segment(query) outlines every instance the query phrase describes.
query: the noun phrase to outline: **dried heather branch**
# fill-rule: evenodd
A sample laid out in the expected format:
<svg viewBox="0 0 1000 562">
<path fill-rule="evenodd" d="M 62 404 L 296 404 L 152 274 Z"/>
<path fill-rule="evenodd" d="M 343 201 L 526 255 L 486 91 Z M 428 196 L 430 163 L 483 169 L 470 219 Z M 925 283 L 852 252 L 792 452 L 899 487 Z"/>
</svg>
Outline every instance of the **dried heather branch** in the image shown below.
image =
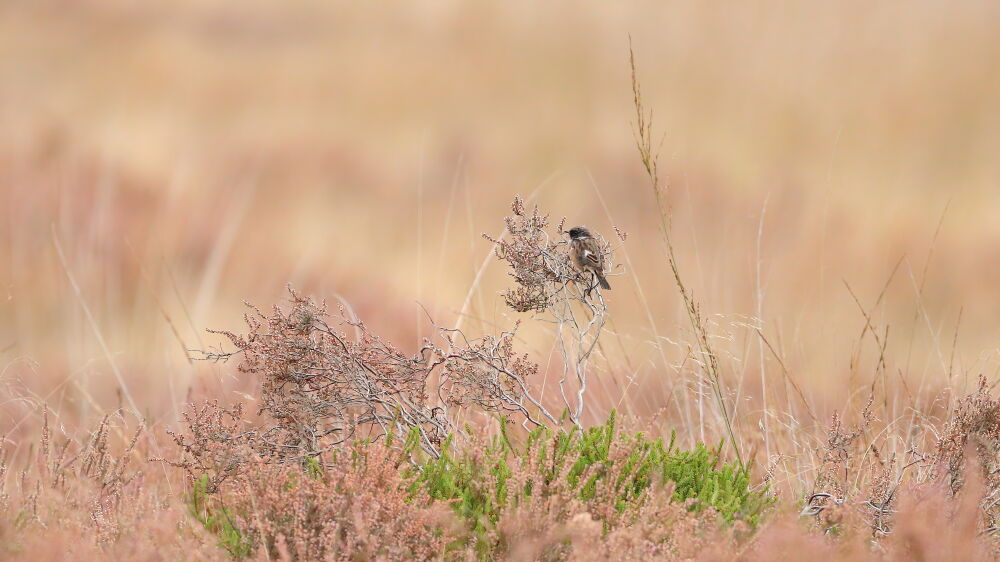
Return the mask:
<svg viewBox="0 0 1000 562">
<path fill-rule="evenodd" d="M 518 312 L 533 312 L 547 315 L 547 320 L 557 326 L 557 341 L 562 360 L 563 371 L 559 381 L 560 392 L 571 421 L 578 426 L 584 410 L 589 360 L 597 344 L 607 317 L 607 306 L 602 294 L 594 285 L 594 280 L 588 275 L 574 267 L 570 258 L 568 241 L 562 236 L 565 220 L 561 220 L 553 234 L 548 233 L 549 216 L 540 212 L 537 205 L 529 215 L 520 196 L 515 198 L 512 204 L 513 215 L 505 218 L 509 236 L 498 240 L 484 234 L 484 238 L 495 244 L 497 257 L 508 265 L 516 286 L 503 293 L 507 306 Z M 607 240 L 597 234 L 597 240 L 607 268 L 613 270 L 613 250 Z M 568 382 L 575 378 L 576 395 L 569 394 Z M 615 227 L 620 240 L 624 241 L 626 235 Z"/>
<path fill-rule="evenodd" d="M 486 336 L 477 340 L 469 340 L 461 331 L 450 329 L 442 330 L 449 344 L 448 351 L 434 348 L 443 365 L 443 373 L 439 396 L 444 404 L 457 407 L 474 403 L 486 412 L 516 413 L 523 417 L 523 426 L 558 425 L 558 420 L 532 395 L 527 381 L 537 375 L 538 365 L 529 360 L 527 354 L 517 355 L 513 349 L 513 341 L 517 325 L 513 330 L 501 333 L 499 337 Z M 536 410 L 545 418 L 544 422 L 535 418 L 531 410 Z"/>
<path fill-rule="evenodd" d="M 801 514 L 819 516 L 822 512 L 825 526 L 832 526 L 831 521 L 836 518 L 828 508 L 843 506 L 848 499 L 849 491 L 849 475 L 859 467 L 854 464 L 858 439 L 865 433 L 873 419 L 870 409 L 872 401 L 863 409 L 860 424 L 850 429 L 845 428 L 839 413 L 834 412 L 827 434 L 827 441 L 823 449 L 823 454 L 817 477 L 814 483 L 813 492 L 808 499 Z"/>
<path fill-rule="evenodd" d="M 422 448 L 434 455 L 436 435 L 449 433 L 451 428 L 427 403 L 424 387 L 430 366 L 423 352 L 415 356 L 407 356 L 372 332 L 363 323 L 341 319 L 341 326 L 356 330 L 360 337 L 356 340 L 333 328 L 328 321 L 330 317 L 325 303 L 317 304 L 291 290 L 291 306 L 287 311 L 275 306 L 269 316 L 252 306 L 245 318 L 249 331 L 245 337 L 223 331 L 241 354 L 240 371 L 262 377 L 260 414 L 265 414 L 273 424 L 256 436 L 262 446 L 280 457 L 317 456 L 332 448 L 359 437 L 380 437 L 395 429 L 405 434 L 414 427 L 420 431 Z M 210 357 L 227 359 L 235 354 L 215 354 Z"/>
<path fill-rule="evenodd" d="M 945 482 L 952 495 L 958 495 L 966 486 L 966 479 L 971 474 L 981 479 L 986 491 L 980 504 L 985 528 L 994 529 L 1000 526 L 1000 400 L 990 396 L 988 381 L 981 374 L 977 390 L 957 403 L 948 422 L 937 441 L 935 453 L 932 457 L 930 475 L 933 480 Z M 971 460 L 978 460 L 978 466 L 969 466 Z"/>
<path fill-rule="evenodd" d="M 515 418 L 526 426 L 555 425 L 557 421 L 530 392 L 530 381 L 539 367 L 513 349 L 514 331 L 470 341 L 461 331 L 439 329 L 442 346 L 429 340 L 412 356 L 403 353 L 356 320 L 330 316 L 324 303 L 317 303 L 290 290 L 290 308 L 274 307 L 269 316 L 250 304 L 245 319 L 249 330 L 244 336 L 222 331 L 238 351 L 203 353 L 204 359 L 223 360 L 240 355 L 239 370 L 262 378 L 260 414 L 265 415 L 268 425 L 249 432 L 238 426 L 241 415 L 212 405 L 187 416 L 190 438 L 174 438 L 199 473 L 211 473 L 213 485 L 227 478 L 234 459 L 217 457 L 221 450 L 238 445 L 257 455 L 279 461 L 307 457 L 321 457 L 326 452 L 361 438 L 376 441 L 391 434 L 406 435 L 415 432 L 420 449 L 437 458 L 444 438 L 455 431 L 451 409 L 469 406 Z M 437 405 L 428 400 L 428 391 L 435 392 L 441 400 Z M 438 388 L 426 388 L 431 380 L 438 380 Z M 354 332 L 356 337 L 348 338 L 343 330 Z M 441 371 L 440 376 L 430 377 L 435 370 Z"/>
<path fill-rule="evenodd" d="M 183 469 L 193 481 L 203 477 L 207 479 L 206 492 L 215 492 L 223 482 L 241 473 L 252 460 L 268 453 L 267 449 L 259 446 L 256 431 L 246 431 L 242 411 L 242 406 L 238 404 L 230 409 L 222 408 L 217 401 L 206 401 L 199 407 L 191 404 L 182 414 L 186 427 L 182 432 L 167 431 L 181 452 L 181 458 L 177 460 L 153 459 Z"/>
</svg>

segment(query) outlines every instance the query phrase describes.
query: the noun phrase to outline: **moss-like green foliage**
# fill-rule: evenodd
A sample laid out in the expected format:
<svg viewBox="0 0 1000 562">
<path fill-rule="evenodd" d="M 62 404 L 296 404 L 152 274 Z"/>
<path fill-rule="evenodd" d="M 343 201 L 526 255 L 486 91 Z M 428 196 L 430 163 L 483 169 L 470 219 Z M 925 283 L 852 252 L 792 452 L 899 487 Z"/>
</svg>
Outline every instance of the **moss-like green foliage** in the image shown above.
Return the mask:
<svg viewBox="0 0 1000 562">
<path fill-rule="evenodd" d="M 753 527 L 758 524 L 762 513 L 772 502 L 764 490 L 750 490 L 750 470 L 734 462 L 721 462 L 720 447 L 708 448 L 700 444 L 690 451 L 682 451 L 675 448 L 674 437 L 667 444 L 661 439 L 651 440 L 641 433 L 626 435 L 616 433 L 615 416 L 614 412 L 605 424 L 585 430 L 574 428 L 566 432 L 539 428 L 530 433 L 525 446 L 519 451 L 512 445 L 505 430 L 489 444 L 453 454 L 450 441 L 445 444 L 441 458 L 426 460 L 412 472 L 411 495 L 424 493 L 437 500 L 451 501 L 457 514 L 479 531 L 496 522 L 502 509 L 540 491 L 532 489 L 531 481 L 522 489 L 511 490 L 509 482 L 513 467 L 537 471 L 536 481 L 546 488 L 557 478 L 565 478 L 565 484 L 584 501 L 594 498 L 599 483 L 605 486 L 612 483 L 617 499 L 615 504 L 619 513 L 641 501 L 643 492 L 652 485 L 668 481 L 675 482 L 674 501 L 694 500 L 690 505 L 691 510 L 701 510 L 708 506 L 714 507 L 726 522 L 742 521 Z"/>
</svg>

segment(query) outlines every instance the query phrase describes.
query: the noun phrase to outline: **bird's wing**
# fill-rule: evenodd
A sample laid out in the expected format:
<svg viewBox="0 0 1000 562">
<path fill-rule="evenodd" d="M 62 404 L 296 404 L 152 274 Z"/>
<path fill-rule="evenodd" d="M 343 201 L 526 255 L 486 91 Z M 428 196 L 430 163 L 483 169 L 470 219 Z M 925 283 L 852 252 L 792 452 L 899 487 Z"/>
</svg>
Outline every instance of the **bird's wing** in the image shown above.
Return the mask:
<svg viewBox="0 0 1000 562">
<path fill-rule="evenodd" d="M 596 253 L 589 249 L 585 248 L 583 252 L 584 261 L 598 268 L 601 264 L 601 259 L 600 255 Z"/>
</svg>

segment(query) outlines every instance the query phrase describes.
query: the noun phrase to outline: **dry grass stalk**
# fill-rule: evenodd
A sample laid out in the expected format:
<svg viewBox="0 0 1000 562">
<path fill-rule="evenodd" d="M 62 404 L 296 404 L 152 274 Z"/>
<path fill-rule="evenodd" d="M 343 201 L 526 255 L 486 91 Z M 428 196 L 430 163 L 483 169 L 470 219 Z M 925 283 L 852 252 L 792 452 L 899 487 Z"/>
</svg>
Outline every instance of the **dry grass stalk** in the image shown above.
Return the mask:
<svg viewBox="0 0 1000 562">
<path fill-rule="evenodd" d="M 652 110 L 647 111 L 644 105 L 636 68 L 635 57 L 630 42 L 629 49 L 629 58 L 633 96 L 633 102 L 636 114 L 634 133 L 637 148 L 656 200 L 659 212 L 661 231 L 666 247 L 667 259 L 676 285 L 679 291 L 696 343 L 704 376 L 710 386 L 736 457 L 742 464 L 742 455 L 735 434 L 729 408 L 726 403 L 724 384 L 718 357 L 711 344 L 709 331 L 699 305 L 690 291 L 683 282 L 675 254 L 671 229 L 672 221 L 672 212 L 667 198 L 668 184 L 660 180 L 658 169 L 658 151 L 653 147 Z"/>
</svg>

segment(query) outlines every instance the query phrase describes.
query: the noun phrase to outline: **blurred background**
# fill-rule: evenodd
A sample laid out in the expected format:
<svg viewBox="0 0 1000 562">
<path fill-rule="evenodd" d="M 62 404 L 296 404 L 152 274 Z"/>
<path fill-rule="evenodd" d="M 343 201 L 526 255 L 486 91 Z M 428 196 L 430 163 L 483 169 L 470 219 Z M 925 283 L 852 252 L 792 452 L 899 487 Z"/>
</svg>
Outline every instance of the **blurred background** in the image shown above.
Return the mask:
<svg viewBox="0 0 1000 562">
<path fill-rule="evenodd" d="M 615 405 L 640 413 L 671 407 L 664 392 L 686 355 L 687 321 L 666 261 L 654 197 L 635 151 L 628 55 L 630 35 L 647 106 L 651 108 L 674 217 L 674 240 L 682 274 L 708 317 L 739 399 L 751 399 L 786 370 L 824 413 L 872 383 L 873 364 L 854 361 L 866 321 L 850 291 L 871 314 L 893 366 L 888 372 L 914 390 L 996 371 L 1000 290 L 1000 4 L 986 0 L 926 0 L 712 3 L 684 0 L 629 2 L 429 1 L 375 3 L 179 0 L 174 2 L 5 0 L 0 8 L 0 382 L 72 416 L 116 406 L 123 382 L 139 407 L 154 419 L 170 419 L 191 392 L 251 392 L 232 366 L 189 362 L 185 350 L 222 344 L 207 328 L 242 330 L 243 300 L 267 307 L 285 298 L 286 283 L 335 305 L 346 303 L 377 332 L 409 351 L 432 330 L 421 306 L 440 324 L 453 326 L 467 300 L 463 327 L 474 335 L 511 327 L 516 317 L 497 295 L 509 281 L 481 233 L 499 234 L 515 193 L 553 215 L 612 236 L 612 224 L 629 233 L 609 297 L 614 321 L 598 370 L 596 418 Z M 522 346 L 547 366 L 553 345 L 543 327 L 525 331 Z M 8 430 L 20 415 L 7 408 L 0 427 Z M 777 352 L 765 351 L 754 332 L 758 327 Z"/>
</svg>

